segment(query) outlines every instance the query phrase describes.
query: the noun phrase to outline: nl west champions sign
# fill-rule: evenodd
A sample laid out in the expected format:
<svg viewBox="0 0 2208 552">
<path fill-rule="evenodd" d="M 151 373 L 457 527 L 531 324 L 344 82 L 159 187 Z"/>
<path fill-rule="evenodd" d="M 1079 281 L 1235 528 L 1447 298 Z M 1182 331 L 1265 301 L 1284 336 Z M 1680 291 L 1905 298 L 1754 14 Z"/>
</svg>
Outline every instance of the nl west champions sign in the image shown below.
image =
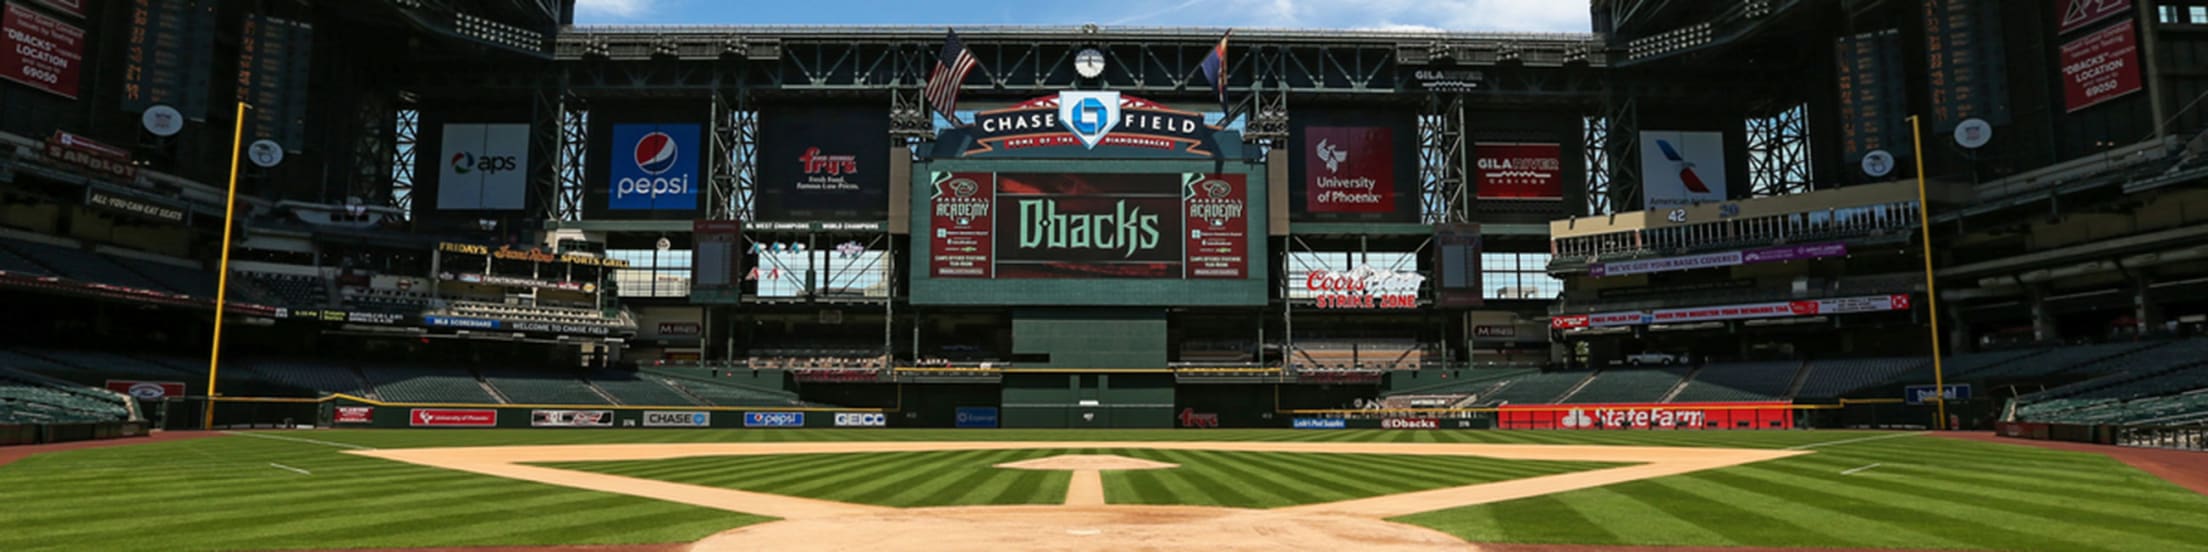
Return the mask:
<svg viewBox="0 0 2208 552">
<path fill-rule="evenodd" d="M 696 124 L 624 124 L 613 126 L 613 148 L 609 172 L 608 207 L 614 210 L 694 210 L 698 208 L 697 187 L 703 180 L 699 173 L 698 150 L 700 127 Z"/>
</svg>

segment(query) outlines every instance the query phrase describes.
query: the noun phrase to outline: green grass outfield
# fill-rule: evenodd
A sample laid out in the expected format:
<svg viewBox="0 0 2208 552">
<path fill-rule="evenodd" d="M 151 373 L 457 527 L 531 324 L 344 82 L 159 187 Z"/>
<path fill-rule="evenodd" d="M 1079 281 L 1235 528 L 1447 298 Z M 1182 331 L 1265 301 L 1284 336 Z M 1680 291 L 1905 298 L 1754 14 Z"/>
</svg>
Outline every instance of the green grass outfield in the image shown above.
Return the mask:
<svg viewBox="0 0 2208 552">
<path fill-rule="evenodd" d="M 1898 547 L 1997 550 L 2208 550 L 2208 499 L 2099 455 L 1895 434 L 1833 431 L 1759 432 L 1647 432 L 1174 430 L 1132 431 L 920 430 L 324 430 L 269 433 L 53 453 L 0 467 L 0 550 L 195 550 L 578 544 L 687 542 L 764 518 L 637 498 L 487 477 L 341 454 L 342 447 L 394 448 L 541 444 L 859 440 L 1125 440 L 1458 442 L 1779 448 L 1808 446 L 1819 454 L 1401 518 L 1476 541 L 1724 546 Z M 1260 487 L 1281 465 L 1239 467 L 1223 464 L 1212 468 L 1213 485 Z M 1340 474 L 1314 472 L 1307 480 L 1339 480 Z M 1142 493 L 1108 485 L 1109 497 Z"/>
<path fill-rule="evenodd" d="M 659 460 L 547 463 L 538 465 L 658 480 L 892 507 L 979 505 L 1053 504 L 1064 502 L 1070 472 L 996 469 L 996 464 L 1069 454 L 1115 455 L 1178 464 L 1174 469 L 1101 472 L 1107 503 L 1265 508 L 1335 501 L 1611 467 L 1619 464 L 1588 462 L 1546 462 L 1470 457 L 1421 457 L 1396 455 L 1128 449 L 1023 449 L 1003 450 L 822 454 L 724 457 L 694 457 Z"/>
</svg>

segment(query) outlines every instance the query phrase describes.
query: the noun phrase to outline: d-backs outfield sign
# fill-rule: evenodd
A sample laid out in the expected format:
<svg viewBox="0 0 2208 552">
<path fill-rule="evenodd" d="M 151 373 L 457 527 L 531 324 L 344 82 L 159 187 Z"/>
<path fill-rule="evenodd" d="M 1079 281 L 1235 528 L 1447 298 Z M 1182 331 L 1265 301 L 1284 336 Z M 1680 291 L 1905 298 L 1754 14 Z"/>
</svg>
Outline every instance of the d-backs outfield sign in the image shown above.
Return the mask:
<svg viewBox="0 0 2208 552">
<path fill-rule="evenodd" d="M 1212 278 L 1237 279 L 1247 277 L 1248 239 L 1247 179 L 1245 175 L 1188 173 L 1094 174 L 992 173 L 937 173 L 931 177 L 931 276 L 947 278 Z"/>
<path fill-rule="evenodd" d="M 1203 157 L 1217 156 L 1212 135 L 1220 130 L 1205 123 L 1202 114 L 1171 109 L 1151 101 L 1113 91 L 1066 91 L 1054 96 L 1040 97 L 1003 109 L 975 113 L 973 125 L 964 129 L 972 139 L 965 156 L 1043 148 L 1081 148 L 1089 151 L 1101 147 L 1130 148 Z"/>
</svg>

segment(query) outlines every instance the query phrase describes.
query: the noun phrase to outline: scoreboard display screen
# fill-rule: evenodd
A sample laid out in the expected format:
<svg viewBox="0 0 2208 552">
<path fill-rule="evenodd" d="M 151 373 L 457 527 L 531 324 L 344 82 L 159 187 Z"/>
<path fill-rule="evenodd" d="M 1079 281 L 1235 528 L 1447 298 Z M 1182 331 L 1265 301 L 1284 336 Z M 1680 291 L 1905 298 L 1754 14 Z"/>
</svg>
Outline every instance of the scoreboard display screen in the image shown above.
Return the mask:
<svg viewBox="0 0 2208 552">
<path fill-rule="evenodd" d="M 122 109 L 137 113 L 156 105 L 165 105 L 176 109 L 187 118 L 198 120 L 206 117 L 215 21 L 215 0 L 129 0 L 129 27 L 124 58 Z"/>
<path fill-rule="evenodd" d="M 1102 173 L 935 173 L 930 197 L 932 278 L 1051 279 L 1240 279 L 1248 276 L 1248 185 L 1246 175 L 1187 173 Z"/>
<path fill-rule="evenodd" d="M 246 16 L 241 28 L 237 80 L 237 99 L 252 105 L 245 124 L 247 141 L 266 139 L 274 141 L 288 151 L 299 151 L 302 145 L 313 28 L 305 23 L 258 15 Z"/>
</svg>

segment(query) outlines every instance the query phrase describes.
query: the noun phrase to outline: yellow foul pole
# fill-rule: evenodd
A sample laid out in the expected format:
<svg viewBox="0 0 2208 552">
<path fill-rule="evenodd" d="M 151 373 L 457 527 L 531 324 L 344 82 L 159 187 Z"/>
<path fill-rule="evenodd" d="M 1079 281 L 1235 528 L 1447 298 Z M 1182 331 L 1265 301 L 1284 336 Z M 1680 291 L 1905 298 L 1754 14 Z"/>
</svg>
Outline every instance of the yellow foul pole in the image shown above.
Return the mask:
<svg viewBox="0 0 2208 552">
<path fill-rule="evenodd" d="M 233 236 L 235 208 L 239 172 L 242 159 L 243 129 L 249 105 L 241 101 L 237 106 L 225 212 L 223 219 L 224 227 L 218 267 L 218 286 L 214 304 L 214 323 L 209 361 L 209 374 L 206 387 L 207 401 L 203 408 L 203 429 L 212 429 L 217 393 L 217 380 L 227 295 L 228 268 Z"/>
<path fill-rule="evenodd" d="M 1943 364 L 1939 325 L 1938 302 L 1933 267 L 1933 253 L 1930 230 L 1929 208 L 1920 120 L 1916 115 L 1908 117 L 1911 126 L 1919 197 L 1920 225 L 1920 235 L 1922 239 L 1925 281 L 1930 321 L 1929 329 L 1932 352 L 1935 383 L 1932 399 L 1938 410 L 1932 427 L 1936 429 L 1948 429 L 1944 397 L 1945 393 Z"/>
</svg>

